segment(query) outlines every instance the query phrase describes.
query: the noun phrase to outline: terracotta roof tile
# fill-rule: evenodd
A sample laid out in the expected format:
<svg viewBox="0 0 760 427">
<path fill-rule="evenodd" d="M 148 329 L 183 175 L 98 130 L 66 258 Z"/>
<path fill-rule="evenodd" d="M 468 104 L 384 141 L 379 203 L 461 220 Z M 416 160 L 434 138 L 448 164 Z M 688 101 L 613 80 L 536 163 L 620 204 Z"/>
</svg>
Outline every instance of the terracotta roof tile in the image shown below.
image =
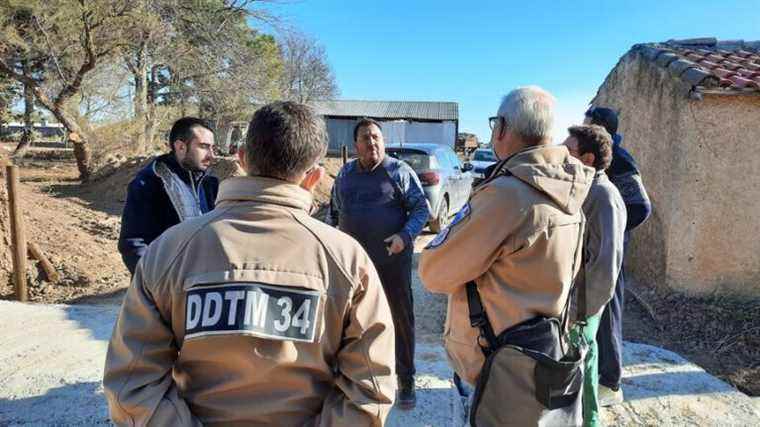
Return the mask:
<svg viewBox="0 0 760 427">
<path fill-rule="evenodd" d="M 740 88 L 751 87 L 758 89 L 760 89 L 760 85 L 756 81 L 744 78 L 740 76 L 735 75 L 727 78 L 733 82 L 733 84 Z"/>
<path fill-rule="evenodd" d="M 685 40 L 673 40 L 663 43 L 655 43 L 641 44 L 634 46 L 632 50 L 640 53 L 645 58 L 661 67 L 667 68 L 669 72 L 694 86 L 713 88 L 719 87 L 727 93 L 743 93 L 748 91 L 755 92 L 760 91 L 760 41 L 745 41 L 741 40 L 719 41 L 713 38 L 698 38 Z"/>
<path fill-rule="evenodd" d="M 727 60 L 722 63 L 721 64 L 721 68 L 724 68 L 730 70 L 737 70 L 743 67 L 739 63 L 733 62 L 729 60 Z"/>
<path fill-rule="evenodd" d="M 703 55 L 701 55 L 695 52 L 690 52 L 685 55 L 685 57 L 693 61 L 698 61 L 696 62 L 703 61 L 707 61 L 706 60 Z"/>
<path fill-rule="evenodd" d="M 713 74 L 717 75 L 722 78 L 729 78 L 729 77 L 737 75 L 737 73 L 728 70 L 723 68 L 716 68 L 712 70 Z"/>
<path fill-rule="evenodd" d="M 735 71 L 745 78 L 749 78 L 752 79 L 758 77 L 760 77 L 760 71 L 755 71 L 744 68 L 741 68 Z"/>
<path fill-rule="evenodd" d="M 710 60 L 704 59 L 700 61 L 697 62 L 705 68 L 707 69 L 711 69 L 720 68 L 720 66 L 716 63 L 708 61 Z"/>
</svg>

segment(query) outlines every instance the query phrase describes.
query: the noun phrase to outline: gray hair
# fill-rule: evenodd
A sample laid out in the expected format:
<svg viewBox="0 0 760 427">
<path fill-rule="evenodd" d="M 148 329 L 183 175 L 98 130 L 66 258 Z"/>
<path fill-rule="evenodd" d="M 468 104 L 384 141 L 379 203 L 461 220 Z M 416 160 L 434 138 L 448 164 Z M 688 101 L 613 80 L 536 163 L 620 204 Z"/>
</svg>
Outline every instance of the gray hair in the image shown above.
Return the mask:
<svg viewBox="0 0 760 427">
<path fill-rule="evenodd" d="M 287 180 L 295 179 L 319 162 L 325 156 L 327 149 L 327 134 L 325 122 L 307 105 L 291 102 L 274 102 L 260 108 L 254 115 L 249 125 L 246 141 L 245 153 L 247 162 L 251 169 L 247 173 Z"/>
<path fill-rule="evenodd" d="M 536 85 L 516 88 L 504 97 L 497 113 L 506 120 L 508 128 L 518 136 L 534 144 L 550 138 L 554 119 L 553 110 L 556 99 L 549 93 Z"/>
</svg>

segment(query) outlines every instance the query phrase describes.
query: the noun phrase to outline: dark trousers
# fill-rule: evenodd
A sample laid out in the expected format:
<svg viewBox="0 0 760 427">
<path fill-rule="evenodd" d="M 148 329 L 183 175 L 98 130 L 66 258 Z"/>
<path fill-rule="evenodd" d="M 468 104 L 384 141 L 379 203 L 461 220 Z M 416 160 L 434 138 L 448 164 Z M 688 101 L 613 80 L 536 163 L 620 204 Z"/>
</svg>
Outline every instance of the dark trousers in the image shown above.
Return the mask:
<svg viewBox="0 0 760 427">
<path fill-rule="evenodd" d="M 625 283 L 624 270 L 622 266 L 616 285 L 614 295 L 603 311 L 597 335 L 599 383 L 613 390 L 618 390 L 621 384 L 622 372 L 622 366 L 623 336 L 622 329 Z"/>
<path fill-rule="evenodd" d="M 396 360 L 396 374 L 401 377 L 410 377 L 415 375 L 414 357 L 415 345 L 415 332 L 412 289 L 411 288 L 412 251 L 405 251 L 395 257 L 394 261 L 385 265 L 376 266 L 381 281 L 388 301 L 393 319 L 395 334 Z"/>
</svg>

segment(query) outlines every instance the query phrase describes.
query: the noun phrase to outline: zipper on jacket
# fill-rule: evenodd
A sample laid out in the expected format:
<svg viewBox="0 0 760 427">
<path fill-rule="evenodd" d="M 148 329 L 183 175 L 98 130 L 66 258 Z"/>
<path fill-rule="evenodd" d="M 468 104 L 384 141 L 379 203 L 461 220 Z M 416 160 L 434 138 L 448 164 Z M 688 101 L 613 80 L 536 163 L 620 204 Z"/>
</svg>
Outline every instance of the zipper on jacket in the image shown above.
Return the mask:
<svg viewBox="0 0 760 427">
<path fill-rule="evenodd" d="M 200 209 L 201 207 L 199 197 L 200 197 L 195 184 L 194 178 L 191 171 L 188 170 L 189 177 L 190 177 L 192 192 L 198 208 Z M 200 187 L 200 183 L 199 181 L 199 185 Z"/>
</svg>

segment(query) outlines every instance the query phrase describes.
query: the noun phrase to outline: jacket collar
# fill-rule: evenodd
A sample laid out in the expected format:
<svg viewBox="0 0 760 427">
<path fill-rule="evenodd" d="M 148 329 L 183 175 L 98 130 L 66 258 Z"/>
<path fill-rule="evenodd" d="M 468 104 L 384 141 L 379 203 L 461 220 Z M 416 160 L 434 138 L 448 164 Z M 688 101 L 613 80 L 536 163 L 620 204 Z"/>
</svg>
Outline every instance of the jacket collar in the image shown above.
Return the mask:
<svg viewBox="0 0 760 427">
<path fill-rule="evenodd" d="M 242 176 L 229 178 L 221 182 L 217 199 L 217 208 L 229 203 L 248 201 L 262 203 L 269 203 L 303 210 L 308 212 L 312 206 L 313 197 L 311 193 L 297 185 L 289 182 L 272 178 Z"/>
<path fill-rule="evenodd" d="M 158 157 L 155 159 L 168 166 L 170 170 L 189 186 L 198 186 L 208 172 L 203 171 L 199 172 L 191 172 L 180 165 L 173 153 L 169 152 Z M 195 181 L 191 183 L 191 177 Z"/>
</svg>

